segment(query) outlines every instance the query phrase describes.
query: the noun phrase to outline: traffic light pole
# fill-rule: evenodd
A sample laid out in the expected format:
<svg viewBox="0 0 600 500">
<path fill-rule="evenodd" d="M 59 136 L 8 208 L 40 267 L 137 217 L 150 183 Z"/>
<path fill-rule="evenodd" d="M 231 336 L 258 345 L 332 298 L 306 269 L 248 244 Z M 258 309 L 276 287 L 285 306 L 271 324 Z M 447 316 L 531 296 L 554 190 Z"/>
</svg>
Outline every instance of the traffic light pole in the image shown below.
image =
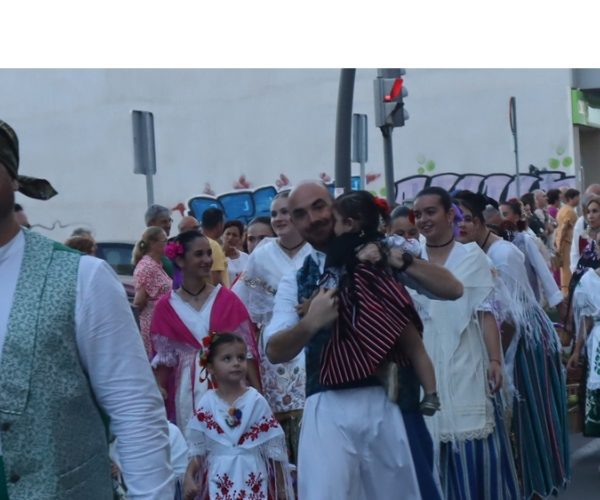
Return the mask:
<svg viewBox="0 0 600 500">
<path fill-rule="evenodd" d="M 338 96 L 335 148 L 335 184 L 336 188 L 341 188 L 346 192 L 351 191 L 351 146 L 353 97 L 356 69 L 342 69 L 340 75 L 340 80 Z"/>
<path fill-rule="evenodd" d="M 393 154 L 392 143 L 392 135 L 393 127 L 389 126 L 382 126 L 380 129 L 383 135 L 384 155 L 384 170 L 385 176 L 386 198 L 391 208 L 395 202 L 394 196 L 395 192 L 394 179 Z"/>
</svg>

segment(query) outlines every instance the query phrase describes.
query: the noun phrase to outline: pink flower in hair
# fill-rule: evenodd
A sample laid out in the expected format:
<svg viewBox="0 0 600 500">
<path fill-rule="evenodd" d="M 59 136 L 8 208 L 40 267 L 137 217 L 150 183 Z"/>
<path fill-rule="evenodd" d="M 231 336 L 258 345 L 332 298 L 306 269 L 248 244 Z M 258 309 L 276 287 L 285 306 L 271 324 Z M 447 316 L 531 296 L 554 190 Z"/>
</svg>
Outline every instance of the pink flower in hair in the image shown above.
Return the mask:
<svg viewBox="0 0 600 500">
<path fill-rule="evenodd" d="M 170 241 L 165 247 L 165 254 L 170 260 L 174 260 L 178 256 L 184 256 L 184 250 L 183 246 L 180 242 L 176 241 Z"/>
</svg>

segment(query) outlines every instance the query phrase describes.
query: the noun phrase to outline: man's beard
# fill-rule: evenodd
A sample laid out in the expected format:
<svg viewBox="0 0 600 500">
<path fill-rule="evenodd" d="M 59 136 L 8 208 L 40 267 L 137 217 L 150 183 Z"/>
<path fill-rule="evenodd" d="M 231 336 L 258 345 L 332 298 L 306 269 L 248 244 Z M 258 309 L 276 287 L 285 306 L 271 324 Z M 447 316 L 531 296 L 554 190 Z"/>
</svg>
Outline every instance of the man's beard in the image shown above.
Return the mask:
<svg viewBox="0 0 600 500">
<path fill-rule="evenodd" d="M 317 247 L 326 244 L 334 235 L 333 228 L 333 224 L 329 222 L 323 221 L 318 222 L 314 223 L 309 227 L 307 232 L 303 235 L 305 240 L 313 246 Z M 329 230 L 324 238 L 319 240 L 313 237 L 314 235 L 320 233 L 324 230 L 326 230 L 328 226 L 330 226 Z"/>
<path fill-rule="evenodd" d="M 10 190 L 5 196 L 0 197 L 0 221 L 5 221 L 10 217 L 14 217 L 14 213 L 15 197 L 14 191 Z"/>
</svg>

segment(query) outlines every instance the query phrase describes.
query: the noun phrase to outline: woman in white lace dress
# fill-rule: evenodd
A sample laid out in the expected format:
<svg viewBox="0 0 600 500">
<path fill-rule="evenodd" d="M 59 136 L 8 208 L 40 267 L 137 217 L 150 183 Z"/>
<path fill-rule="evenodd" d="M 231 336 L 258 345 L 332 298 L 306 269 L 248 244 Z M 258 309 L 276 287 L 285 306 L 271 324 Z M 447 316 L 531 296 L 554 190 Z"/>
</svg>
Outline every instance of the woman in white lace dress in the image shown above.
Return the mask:
<svg viewBox="0 0 600 500">
<path fill-rule="evenodd" d="M 288 191 L 276 195 L 271 205 L 271 223 L 277 237 L 264 240 L 256 248 L 250 256 L 244 273 L 232 289 L 240 298 L 245 305 L 253 321 L 263 330 L 270 320 L 273 312 L 274 298 L 279 283 L 283 276 L 300 268 L 312 247 L 303 240 L 291 222 L 287 207 L 288 201 Z M 291 361 L 276 365 L 271 364 L 264 353 L 264 349 L 267 339 L 260 335 L 259 342 L 262 384 L 264 395 L 286 433 L 291 462 L 296 463 L 299 429 L 305 398 L 305 363 L 303 351 Z"/>
</svg>

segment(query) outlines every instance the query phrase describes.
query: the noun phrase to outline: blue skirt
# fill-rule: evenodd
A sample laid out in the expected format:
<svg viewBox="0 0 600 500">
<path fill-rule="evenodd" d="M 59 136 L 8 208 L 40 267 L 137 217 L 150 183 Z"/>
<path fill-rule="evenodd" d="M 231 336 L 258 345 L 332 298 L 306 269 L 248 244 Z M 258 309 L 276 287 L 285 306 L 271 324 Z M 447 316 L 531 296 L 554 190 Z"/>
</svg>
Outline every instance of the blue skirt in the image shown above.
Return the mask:
<svg viewBox="0 0 600 500">
<path fill-rule="evenodd" d="M 418 411 L 402 411 L 402 413 L 418 481 L 421 497 L 428 500 L 441 500 L 441 497 L 434 474 L 434 461 L 433 444 L 431 436 L 427 428 L 422 414 Z"/>
<path fill-rule="evenodd" d="M 444 497 L 448 500 L 514 500 L 520 498 L 519 486 L 510 443 L 501 414 L 498 398 L 494 399 L 495 416 L 495 427 L 493 432 L 485 438 L 446 443 L 441 443 L 440 452 L 440 474 Z"/>
</svg>

